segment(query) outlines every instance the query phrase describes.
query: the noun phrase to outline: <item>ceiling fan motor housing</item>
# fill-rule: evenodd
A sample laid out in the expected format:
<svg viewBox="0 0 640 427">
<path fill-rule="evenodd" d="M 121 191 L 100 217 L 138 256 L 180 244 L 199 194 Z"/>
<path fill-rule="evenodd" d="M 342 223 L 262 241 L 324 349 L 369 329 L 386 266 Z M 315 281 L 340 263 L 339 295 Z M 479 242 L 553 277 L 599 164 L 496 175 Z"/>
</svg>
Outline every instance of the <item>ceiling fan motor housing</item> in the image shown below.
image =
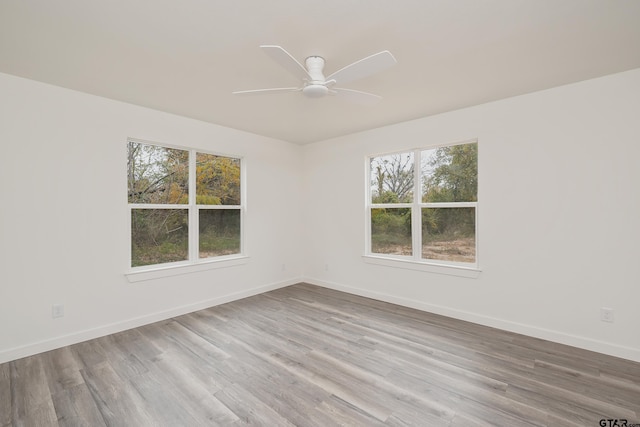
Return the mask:
<svg viewBox="0 0 640 427">
<path fill-rule="evenodd" d="M 305 64 L 309 75 L 311 79 L 309 83 L 302 89 L 304 95 L 311 98 L 319 98 L 327 95 L 329 91 L 326 85 L 325 78 L 323 74 L 323 70 L 325 62 L 323 58 L 318 56 L 311 56 L 306 58 Z"/>
</svg>

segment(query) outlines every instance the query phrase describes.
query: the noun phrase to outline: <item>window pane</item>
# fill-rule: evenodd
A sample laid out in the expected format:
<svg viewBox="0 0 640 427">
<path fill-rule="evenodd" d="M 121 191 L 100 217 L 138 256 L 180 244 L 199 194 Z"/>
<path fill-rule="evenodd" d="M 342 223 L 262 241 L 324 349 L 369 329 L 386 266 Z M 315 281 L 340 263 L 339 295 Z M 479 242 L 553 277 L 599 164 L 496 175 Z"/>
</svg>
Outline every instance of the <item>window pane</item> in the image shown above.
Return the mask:
<svg viewBox="0 0 640 427">
<path fill-rule="evenodd" d="M 441 147 L 434 149 L 422 151 L 421 155 L 422 163 L 421 167 L 422 177 L 422 201 L 426 203 L 449 202 L 470 202 L 477 201 L 477 143 L 465 144 Z"/>
<path fill-rule="evenodd" d="M 240 159 L 220 156 L 202 153 L 197 153 L 196 158 L 196 203 L 202 205 L 240 205 Z"/>
<path fill-rule="evenodd" d="M 188 151 L 144 144 L 131 141 L 128 144 L 128 203 L 176 204 L 188 204 L 188 167 L 189 155 Z"/>
<path fill-rule="evenodd" d="M 241 221 L 240 214 L 240 209 L 199 209 L 199 258 L 205 258 L 240 253 L 240 225 Z"/>
<path fill-rule="evenodd" d="M 131 263 L 132 267 L 188 260 L 188 209 L 131 209 L 131 228 L 132 232 L 131 240 L 132 259 Z"/>
<path fill-rule="evenodd" d="M 372 203 L 411 203 L 413 199 L 414 171 L 414 156 L 412 152 L 375 157 L 371 158 L 370 163 L 371 193 Z"/>
<path fill-rule="evenodd" d="M 411 208 L 373 208 L 371 212 L 371 252 L 374 253 L 412 256 L 411 220 Z"/>
<path fill-rule="evenodd" d="M 427 259 L 460 262 L 474 263 L 476 259 L 475 220 L 475 208 L 422 208 L 422 258 Z"/>
</svg>

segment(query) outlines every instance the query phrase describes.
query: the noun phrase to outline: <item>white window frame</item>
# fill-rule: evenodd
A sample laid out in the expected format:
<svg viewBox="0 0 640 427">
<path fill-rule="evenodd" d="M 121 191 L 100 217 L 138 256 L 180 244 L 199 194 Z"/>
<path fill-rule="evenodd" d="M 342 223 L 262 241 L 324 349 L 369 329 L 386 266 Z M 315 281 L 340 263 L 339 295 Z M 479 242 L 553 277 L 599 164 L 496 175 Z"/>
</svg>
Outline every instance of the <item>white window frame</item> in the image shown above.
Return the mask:
<svg viewBox="0 0 640 427">
<path fill-rule="evenodd" d="M 181 150 L 189 152 L 189 174 L 188 181 L 189 187 L 188 204 L 165 204 L 127 203 L 127 229 L 128 235 L 126 276 L 130 282 L 136 282 L 218 268 L 229 267 L 246 263 L 248 259 L 245 249 L 246 178 L 246 162 L 244 157 L 230 154 L 138 139 L 127 138 L 127 149 L 130 142 L 157 146 L 165 148 Z M 133 209 L 182 209 L 188 211 L 188 260 L 172 262 L 133 267 L 131 265 L 131 217 Z M 240 160 L 240 205 L 196 205 L 196 153 L 207 154 Z M 199 213 L 201 209 L 209 210 L 231 209 L 240 211 L 240 251 L 236 254 L 204 258 L 199 258 Z"/>
<path fill-rule="evenodd" d="M 435 149 L 442 147 L 478 143 L 477 138 L 460 142 L 441 144 L 418 148 L 368 155 L 365 160 L 365 173 L 366 177 L 365 186 L 365 246 L 363 259 L 366 263 L 401 268 L 474 278 L 478 277 L 480 272 L 479 263 L 479 202 L 422 203 L 422 190 L 421 159 L 423 151 Z M 426 259 L 422 258 L 422 208 L 462 208 L 472 206 L 475 210 L 475 263 L 469 263 Z M 406 153 L 412 153 L 414 157 L 414 176 L 413 199 L 412 203 L 394 203 L 376 204 L 372 203 L 372 192 L 371 159 L 378 157 Z M 371 219 L 372 208 L 411 208 L 412 256 L 372 253 Z"/>
</svg>

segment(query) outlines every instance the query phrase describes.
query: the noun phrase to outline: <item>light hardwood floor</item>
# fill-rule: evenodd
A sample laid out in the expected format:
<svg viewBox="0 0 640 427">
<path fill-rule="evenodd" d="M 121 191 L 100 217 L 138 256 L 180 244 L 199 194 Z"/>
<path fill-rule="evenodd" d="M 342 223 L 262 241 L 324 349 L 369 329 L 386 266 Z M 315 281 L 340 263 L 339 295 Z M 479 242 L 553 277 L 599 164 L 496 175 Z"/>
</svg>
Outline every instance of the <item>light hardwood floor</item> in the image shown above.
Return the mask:
<svg viewBox="0 0 640 427">
<path fill-rule="evenodd" d="M 172 319 L 0 365 L 0 426 L 236 426 L 245 425 L 268 426 L 599 426 L 601 419 L 627 419 L 627 424 L 640 423 L 640 364 L 368 299 L 303 283 Z"/>
</svg>

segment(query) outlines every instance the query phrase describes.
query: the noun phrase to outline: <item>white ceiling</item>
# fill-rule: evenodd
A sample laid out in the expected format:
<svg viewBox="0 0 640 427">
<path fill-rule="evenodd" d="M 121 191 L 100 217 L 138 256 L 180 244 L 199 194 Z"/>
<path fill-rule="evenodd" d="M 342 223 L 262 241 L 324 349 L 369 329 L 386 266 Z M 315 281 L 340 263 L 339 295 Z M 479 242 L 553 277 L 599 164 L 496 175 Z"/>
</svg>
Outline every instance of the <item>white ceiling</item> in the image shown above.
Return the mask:
<svg viewBox="0 0 640 427">
<path fill-rule="evenodd" d="M 303 144 L 582 80 L 640 67 L 640 0 L 271 0 L 0 0 L 0 72 L 20 76 L 284 140 Z M 298 81 L 260 50 L 262 44 L 281 45 L 301 62 L 311 54 L 326 58 L 326 75 L 362 57 L 389 49 L 399 62 L 395 67 L 347 86 L 381 95 L 385 98 L 374 106 L 362 106 L 337 97 L 307 99 L 300 93 L 240 96 L 230 94 L 235 90 L 298 85 Z"/>
</svg>

